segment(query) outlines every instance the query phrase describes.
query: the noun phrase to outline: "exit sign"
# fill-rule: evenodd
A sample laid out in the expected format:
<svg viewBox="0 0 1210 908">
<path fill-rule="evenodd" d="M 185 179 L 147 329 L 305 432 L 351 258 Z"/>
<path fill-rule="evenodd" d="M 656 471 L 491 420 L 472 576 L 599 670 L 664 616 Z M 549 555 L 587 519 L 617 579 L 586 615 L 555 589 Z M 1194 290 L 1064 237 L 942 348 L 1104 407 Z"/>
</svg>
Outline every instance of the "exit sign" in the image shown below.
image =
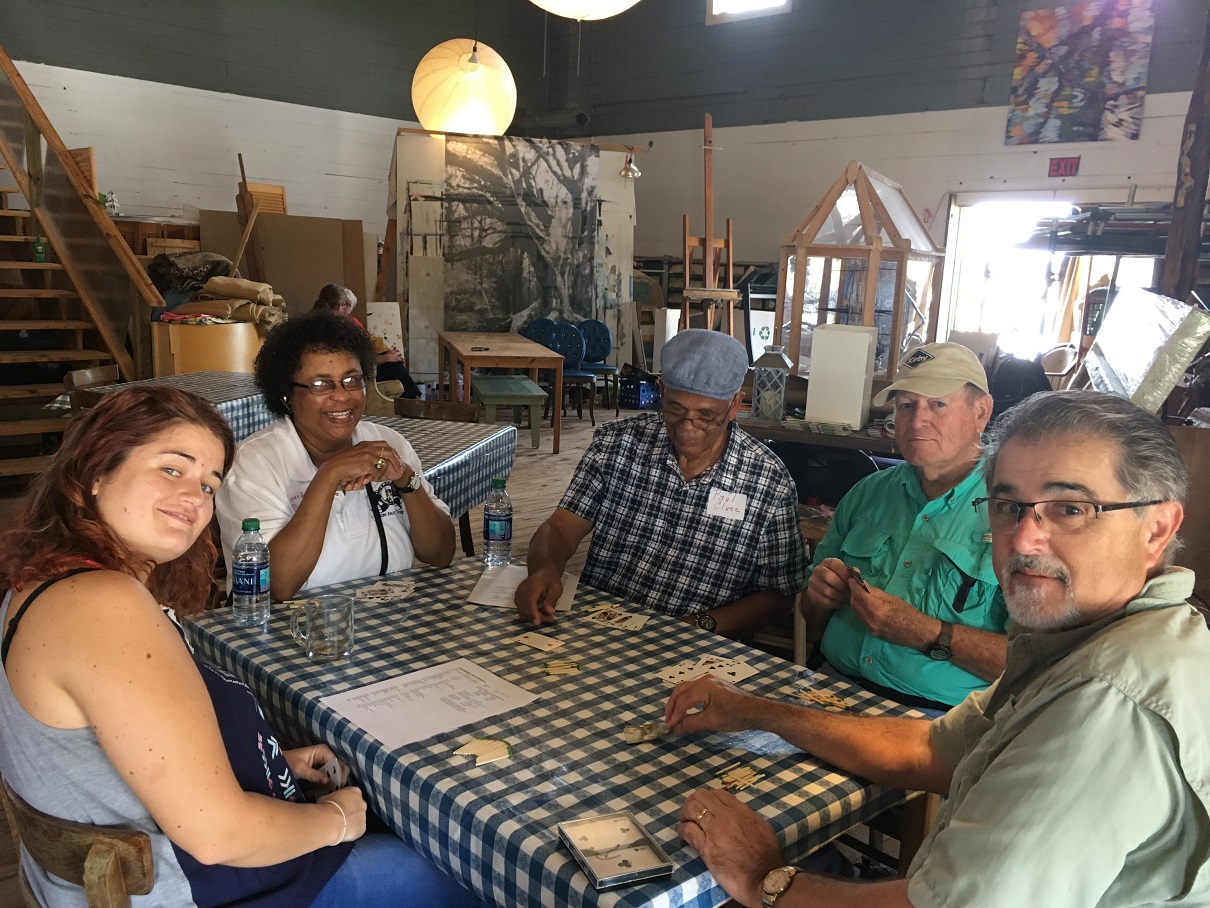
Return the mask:
<svg viewBox="0 0 1210 908">
<path fill-rule="evenodd" d="M 1049 164 L 1048 177 L 1073 177 L 1078 175 L 1081 156 L 1072 156 L 1070 157 L 1057 157 L 1049 159 Z"/>
</svg>

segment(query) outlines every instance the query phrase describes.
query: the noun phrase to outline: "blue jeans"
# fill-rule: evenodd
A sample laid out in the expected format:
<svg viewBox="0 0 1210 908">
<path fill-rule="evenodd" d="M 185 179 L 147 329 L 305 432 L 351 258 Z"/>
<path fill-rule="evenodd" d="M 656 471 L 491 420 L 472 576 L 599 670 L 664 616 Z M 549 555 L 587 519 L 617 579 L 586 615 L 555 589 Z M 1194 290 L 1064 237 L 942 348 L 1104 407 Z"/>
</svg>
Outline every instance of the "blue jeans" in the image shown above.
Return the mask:
<svg viewBox="0 0 1210 908">
<path fill-rule="evenodd" d="M 478 908 L 485 905 L 471 890 L 465 888 L 411 848 L 395 835 L 387 833 L 370 833 L 357 840 L 348 857 L 313 902 L 311 908 L 371 908 L 377 906 L 396 908 L 431 908 L 436 905 L 445 908 Z"/>
</svg>

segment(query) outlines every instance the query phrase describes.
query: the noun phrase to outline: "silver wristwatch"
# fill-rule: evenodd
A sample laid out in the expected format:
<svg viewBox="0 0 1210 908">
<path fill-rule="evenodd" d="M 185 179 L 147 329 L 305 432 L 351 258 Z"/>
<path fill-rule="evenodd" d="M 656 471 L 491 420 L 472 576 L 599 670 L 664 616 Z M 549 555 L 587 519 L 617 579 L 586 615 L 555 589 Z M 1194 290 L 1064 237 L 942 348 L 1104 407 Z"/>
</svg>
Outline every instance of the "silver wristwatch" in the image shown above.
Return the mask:
<svg viewBox="0 0 1210 908">
<path fill-rule="evenodd" d="M 781 896 L 790 886 L 794 877 L 799 871 L 797 867 L 791 866 L 784 866 L 771 871 L 765 876 L 762 888 L 762 899 L 761 904 L 767 908 L 772 908 Z"/>
<path fill-rule="evenodd" d="M 422 474 L 419 470 L 415 470 L 409 482 L 404 485 L 395 485 L 400 494 L 407 494 L 421 489 L 423 478 Z"/>
</svg>

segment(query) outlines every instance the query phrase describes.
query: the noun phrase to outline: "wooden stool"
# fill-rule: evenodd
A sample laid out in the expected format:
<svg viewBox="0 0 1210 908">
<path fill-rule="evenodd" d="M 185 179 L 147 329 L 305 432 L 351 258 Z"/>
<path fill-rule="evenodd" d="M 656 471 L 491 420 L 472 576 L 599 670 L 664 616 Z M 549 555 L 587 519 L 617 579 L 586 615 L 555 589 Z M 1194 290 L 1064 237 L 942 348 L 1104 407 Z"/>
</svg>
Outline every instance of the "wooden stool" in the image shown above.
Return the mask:
<svg viewBox="0 0 1210 908">
<path fill-rule="evenodd" d="M 522 405 L 528 407 L 533 448 L 540 447 L 541 408 L 548 394 L 527 377 L 516 375 L 476 375 L 472 383 L 472 398 L 484 405 L 489 425 L 495 422 L 496 406 L 514 406 L 514 422 L 519 422 L 519 410 Z"/>
</svg>

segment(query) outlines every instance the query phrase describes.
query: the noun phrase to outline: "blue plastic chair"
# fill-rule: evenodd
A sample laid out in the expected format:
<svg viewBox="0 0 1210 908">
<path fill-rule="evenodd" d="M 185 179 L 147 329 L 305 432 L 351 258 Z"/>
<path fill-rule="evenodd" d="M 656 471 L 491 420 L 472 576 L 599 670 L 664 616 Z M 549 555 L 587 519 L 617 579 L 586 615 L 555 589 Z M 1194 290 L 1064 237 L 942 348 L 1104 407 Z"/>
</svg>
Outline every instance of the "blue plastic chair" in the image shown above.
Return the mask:
<svg viewBox="0 0 1210 908">
<path fill-rule="evenodd" d="M 597 374 L 581 368 L 587 346 L 584 334 L 577 326 L 568 324 L 556 324 L 552 332 L 547 346 L 564 357 L 563 380 L 564 391 L 568 393 L 573 386 L 577 388 L 577 416 L 582 419 L 582 413 L 584 390 L 587 389 L 591 425 L 595 426 L 595 386 Z M 547 383 L 553 386 L 553 373 L 544 370 Z M 565 412 L 564 401 L 559 401 L 559 407 Z M 552 412 L 552 422 L 555 417 Z"/>
<path fill-rule="evenodd" d="M 583 331 L 587 346 L 584 359 L 581 365 L 583 370 L 595 373 L 602 379 L 605 389 L 607 407 L 609 402 L 611 384 L 616 417 L 620 413 L 618 396 L 620 368 L 605 362 L 613 351 L 613 337 L 608 325 L 597 319 L 589 319 L 580 323 L 579 327 Z"/>
</svg>

